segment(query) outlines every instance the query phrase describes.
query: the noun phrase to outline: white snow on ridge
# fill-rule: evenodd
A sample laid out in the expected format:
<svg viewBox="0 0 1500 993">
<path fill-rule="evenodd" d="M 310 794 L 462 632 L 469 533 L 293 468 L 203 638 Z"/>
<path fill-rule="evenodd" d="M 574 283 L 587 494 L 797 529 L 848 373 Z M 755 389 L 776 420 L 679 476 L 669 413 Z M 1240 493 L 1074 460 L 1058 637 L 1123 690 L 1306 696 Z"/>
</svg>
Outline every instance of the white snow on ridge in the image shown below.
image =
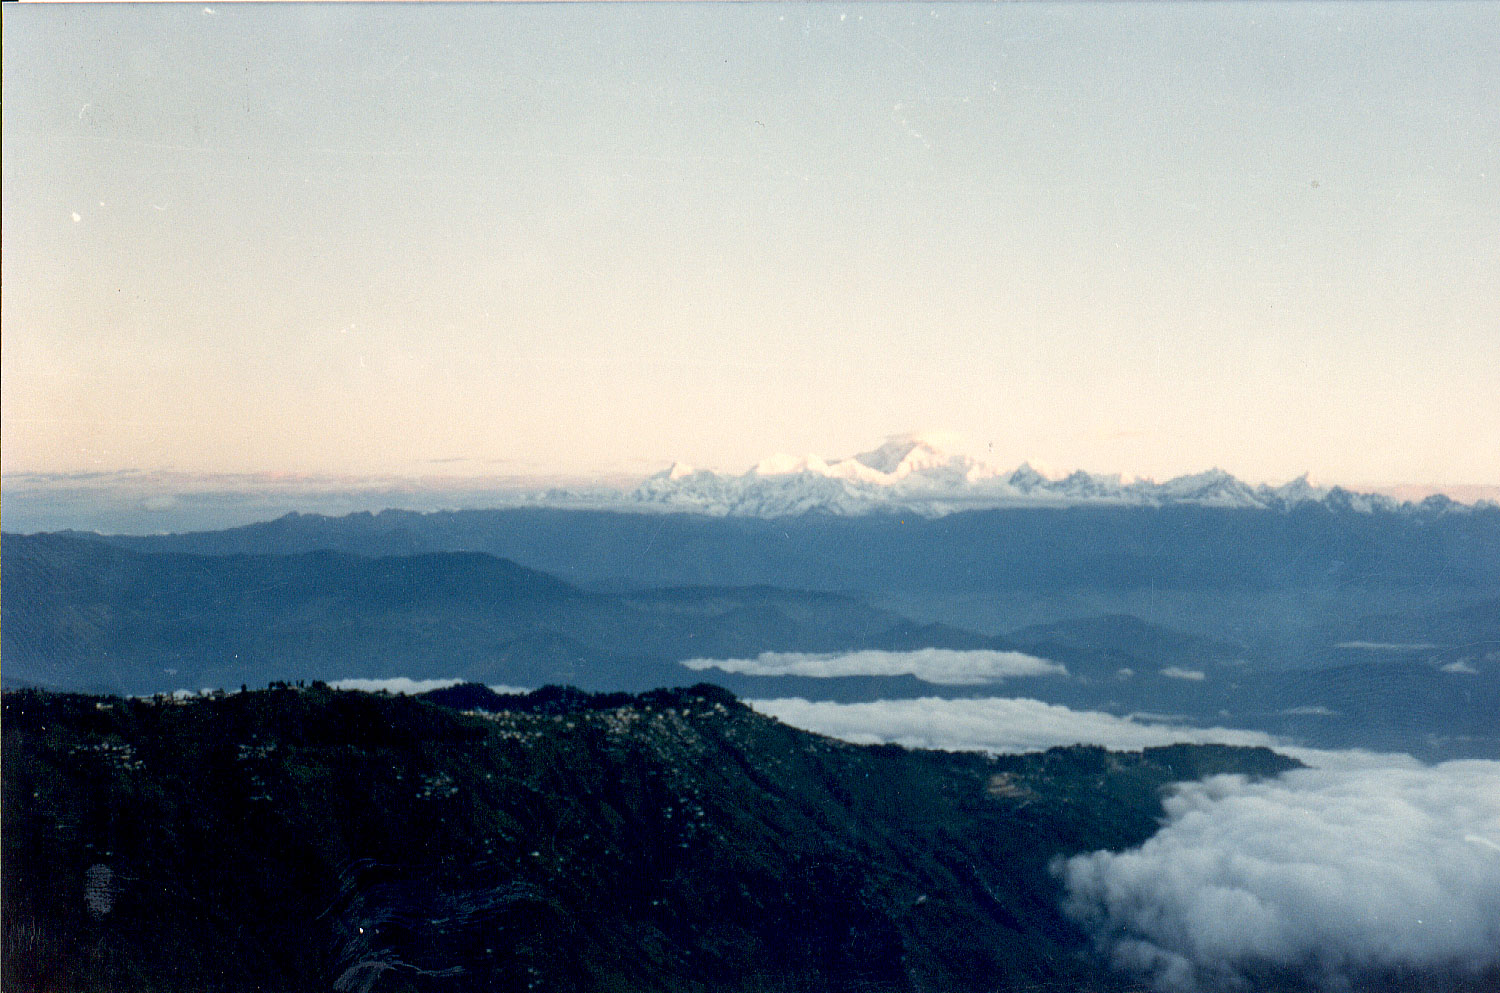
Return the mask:
<svg viewBox="0 0 1500 993">
<path fill-rule="evenodd" d="M 619 499 L 626 507 L 687 511 L 719 516 L 780 517 L 816 512 L 847 516 L 887 510 L 934 517 L 966 509 L 1090 505 L 1157 506 L 1173 504 L 1282 510 L 1311 502 L 1354 511 L 1396 510 L 1402 505 L 1389 497 L 1316 487 L 1304 476 L 1278 487 L 1249 485 L 1218 468 L 1161 482 L 1077 471 L 1064 475 L 1043 473 L 1027 462 L 1010 471 L 958 451 L 950 438 L 942 435 L 900 435 L 869 451 L 831 462 L 816 455 L 775 455 L 739 476 L 689 470 L 680 465 L 650 477 Z"/>
<path fill-rule="evenodd" d="M 505 504 L 639 512 L 682 512 L 718 516 L 774 518 L 814 514 L 853 516 L 879 512 L 938 517 L 964 510 L 1092 505 L 1151 507 L 1179 505 L 1283 511 L 1310 503 L 1338 511 L 1363 513 L 1420 510 L 1439 513 L 1470 508 L 1442 496 L 1429 497 L 1420 504 L 1403 503 L 1386 495 L 1315 486 L 1306 475 L 1279 486 L 1251 485 L 1218 468 L 1162 481 L 1080 471 L 1060 473 L 1027 462 L 1008 470 L 968 454 L 950 434 L 895 435 L 873 450 L 831 461 L 816 455 L 773 454 L 738 476 L 697 469 L 679 462 L 626 490 L 603 487 L 515 492 Z M 1482 500 L 1474 507 L 1494 505 Z"/>
</svg>

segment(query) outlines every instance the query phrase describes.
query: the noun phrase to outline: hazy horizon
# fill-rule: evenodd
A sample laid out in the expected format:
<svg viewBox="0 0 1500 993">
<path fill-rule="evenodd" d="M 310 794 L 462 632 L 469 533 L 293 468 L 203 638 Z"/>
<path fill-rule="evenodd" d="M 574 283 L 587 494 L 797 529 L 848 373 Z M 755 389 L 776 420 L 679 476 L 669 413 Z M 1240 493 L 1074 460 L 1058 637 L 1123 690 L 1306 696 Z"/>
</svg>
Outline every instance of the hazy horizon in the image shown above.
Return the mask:
<svg viewBox="0 0 1500 993">
<path fill-rule="evenodd" d="M 198 474 L 170 471 L 124 471 L 85 473 L 7 473 L 0 482 L 0 524 L 10 533 L 73 530 L 144 534 L 220 529 L 265 521 L 293 512 L 331 515 L 388 510 L 434 511 L 495 508 L 537 502 L 565 506 L 590 506 L 576 497 L 546 500 L 547 491 L 625 493 L 645 481 L 648 473 L 576 474 L 445 474 L 325 475 L 280 473 Z M 1416 503 L 1434 494 L 1465 504 L 1500 503 L 1500 484 L 1361 484 L 1310 477 L 1314 485 L 1382 495 L 1404 503 Z M 681 509 L 663 505 L 604 501 L 596 506 L 628 512 Z M 1045 474 L 1057 479 L 1072 467 L 1040 466 Z M 1279 485 L 1290 480 L 1244 480 L 1253 485 Z M 753 469 L 744 465 L 720 474 L 735 477 Z M 978 458 L 988 455 L 963 445 L 961 450 Z M 986 459 L 998 468 L 1012 469 L 1018 466 Z M 651 468 L 664 473 L 672 463 L 664 461 Z"/>
</svg>

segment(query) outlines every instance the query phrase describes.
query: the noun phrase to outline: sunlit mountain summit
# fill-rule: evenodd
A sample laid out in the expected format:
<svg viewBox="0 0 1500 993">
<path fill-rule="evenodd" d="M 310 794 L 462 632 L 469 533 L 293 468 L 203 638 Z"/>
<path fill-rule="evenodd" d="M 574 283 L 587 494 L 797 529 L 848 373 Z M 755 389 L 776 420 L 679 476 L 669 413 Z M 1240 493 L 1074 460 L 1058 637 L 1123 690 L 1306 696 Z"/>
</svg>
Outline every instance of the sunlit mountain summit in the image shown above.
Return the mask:
<svg viewBox="0 0 1500 993">
<path fill-rule="evenodd" d="M 1401 505 L 1387 496 L 1314 486 L 1305 475 L 1280 486 L 1251 485 L 1218 468 L 1161 482 L 1077 470 L 1067 474 L 1045 471 L 1025 462 L 1010 470 L 964 452 L 960 439 L 944 433 L 894 435 L 872 450 L 832 461 L 814 454 L 769 456 L 739 476 L 695 469 L 680 463 L 650 477 L 622 497 L 626 504 L 726 516 L 775 517 L 811 513 L 854 515 L 887 510 L 937 516 L 965 509 L 1091 505 L 1154 506 L 1185 504 L 1214 507 L 1283 510 L 1310 502 L 1353 511 L 1395 510 Z"/>
</svg>

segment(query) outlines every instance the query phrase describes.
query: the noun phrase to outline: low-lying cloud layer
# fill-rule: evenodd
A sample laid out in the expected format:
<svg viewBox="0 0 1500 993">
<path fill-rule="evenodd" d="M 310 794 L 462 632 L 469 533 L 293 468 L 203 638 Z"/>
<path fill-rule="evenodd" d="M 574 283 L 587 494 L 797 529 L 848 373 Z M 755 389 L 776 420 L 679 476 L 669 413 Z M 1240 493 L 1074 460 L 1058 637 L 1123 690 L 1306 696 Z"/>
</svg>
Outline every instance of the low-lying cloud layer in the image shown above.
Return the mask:
<svg viewBox="0 0 1500 993">
<path fill-rule="evenodd" d="M 726 672 L 762 676 L 789 676 L 825 677 L 911 675 L 930 683 L 944 685 L 982 685 L 1010 678 L 1049 675 L 1066 675 L 1065 667 L 1055 662 L 1014 651 L 972 650 L 967 651 L 933 648 L 911 651 L 868 650 L 827 654 L 766 652 L 753 659 L 723 659 L 693 658 L 680 664 L 695 671 L 715 668 Z"/>
<path fill-rule="evenodd" d="M 407 677 L 385 678 L 351 678 L 335 681 L 329 684 L 333 689 L 354 690 L 374 693 L 383 692 L 394 694 L 416 695 L 461 684 L 464 680 L 457 678 L 415 680 Z M 498 694 L 520 694 L 530 692 L 529 689 L 504 685 L 489 685 L 489 689 Z"/>
<path fill-rule="evenodd" d="M 1338 649 L 1376 651 L 1402 652 L 1437 649 L 1444 646 L 1433 643 L 1404 643 L 1365 641 L 1348 641 L 1337 643 L 1334 647 Z"/>
<path fill-rule="evenodd" d="M 1427 768 L 1408 761 L 1374 765 L 1365 755 L 1358 761 L 1290 772 L 1272 781 L 1248 782 L 1242 777 L 1221 777 L 1181 786 L 1167 802 L 1169 823 L 1142 847 L 1122 853 L 1098 852 L 1076 857 L 1055 867 L 1067 890 L 1066 910 L 1091 929 L 1116 966 L 1143 974 L 1158 990 L 1174 992 L 1251 989 L 1257 977 L 1297 975 L 1325 989 L 1359 988 L 1361 977 L 1411 970 L 1430 975 L 1500 970 L 1500 762 L 1463 760 Z"/>
<path fill-rule="evenodd" d="M 748 701 L 756 710 L 798 727 L 857 743 L 892 742 L 912 747 L 1009 753 L 1040 750 L 1059 745 L 1096 744 L 1123 751 L 1183 742 L 1273 746 L 1277 740 L 1265 733 L 1223 728 L 1205 728 L 1140 720 L 1096 711 L 1080 711 L 1027 698 L 940 699 L 926 698 L 845 704 L 789 698 Z"/>
</svg>

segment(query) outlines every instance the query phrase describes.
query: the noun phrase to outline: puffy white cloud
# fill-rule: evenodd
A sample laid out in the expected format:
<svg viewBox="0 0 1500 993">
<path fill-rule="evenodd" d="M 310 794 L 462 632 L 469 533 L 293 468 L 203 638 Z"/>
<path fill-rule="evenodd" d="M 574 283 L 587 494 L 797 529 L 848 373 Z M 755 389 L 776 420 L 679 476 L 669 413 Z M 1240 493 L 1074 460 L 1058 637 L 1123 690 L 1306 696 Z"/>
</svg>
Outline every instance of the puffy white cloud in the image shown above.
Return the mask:
<svg viewBox="0 0 1500 993">
<path fill-rule="evenodd" d="M 1299 752 L 1304 761 L 1330 760 L 1324 768 L 1297 770 L 1265 782 L 1225 776 L 1180 786 L 1167 802 L 1168 823 L 1137 850 L 1083 854 L 1054 867 L 1066 886 L 1068 912 L 1089 927 L 1117 966 L 1141 973 L 1160 991 L 1247 989 L 1250 975 L 1285 970 L 1330 990 L 1356 987 L 1361 975 L 1408 968 L 1432 974 L 1500 968 L 1500 762 L 1463 760 L 1426 768 L 1406 757 Z"/>
<path fill-rule="evenodd" d="M 912 675 L 931 683 L 945 685 L 982 685 L 1016 677 L 1048 675 L 1066 675 L 1066 668 L 1056 662 L 1014 651 L 926 649 L 911 651 L 871 650 L 822 654 L 765 652 L 752 659 L 723 659 L 693 658 L 680 663 L 685 667 L 696 670 L 715 668 L 728 672 L 762 676 L 783 676 L 790 675 L 815 677 Z"/>
<path fill-rule="evenodd" d="M 1160 670 L 1161 675 L 1172 678 L 1190 681 L 1203 681 L 1207 678 L 1204 672 L 1197 670 L 1190 670 L 1175 666 L 1169 666 Z"/>
<path fill-rule="evenodd" d="M 1460 674 L 1477 675 L 1478 671 L 1473 665 L 1471 660 L 1467 658 L 1462 658 L 1443 665 L 1440 668 L 1442 672 L 1454 674 Z"/>
<path fill-rule="evenodd" d="M 857 743 L 893 742 L 912 747 L 1000 752 L 1024 752 L 1077 743 L 1096 744 L 1116 749 L 1131 750 L 1181 742 L 1256 745 L 1277 745 L 1275 738 L 1260 732 L 1221 728 L 1203 728 L 1122 717 L 1096 711 L 1080 711 L 1027 698 L 942 699 L 924 698 L 847 704 L 791 698 L 747 701 L 753 708 L 791 725 Z"/>
</svg>

